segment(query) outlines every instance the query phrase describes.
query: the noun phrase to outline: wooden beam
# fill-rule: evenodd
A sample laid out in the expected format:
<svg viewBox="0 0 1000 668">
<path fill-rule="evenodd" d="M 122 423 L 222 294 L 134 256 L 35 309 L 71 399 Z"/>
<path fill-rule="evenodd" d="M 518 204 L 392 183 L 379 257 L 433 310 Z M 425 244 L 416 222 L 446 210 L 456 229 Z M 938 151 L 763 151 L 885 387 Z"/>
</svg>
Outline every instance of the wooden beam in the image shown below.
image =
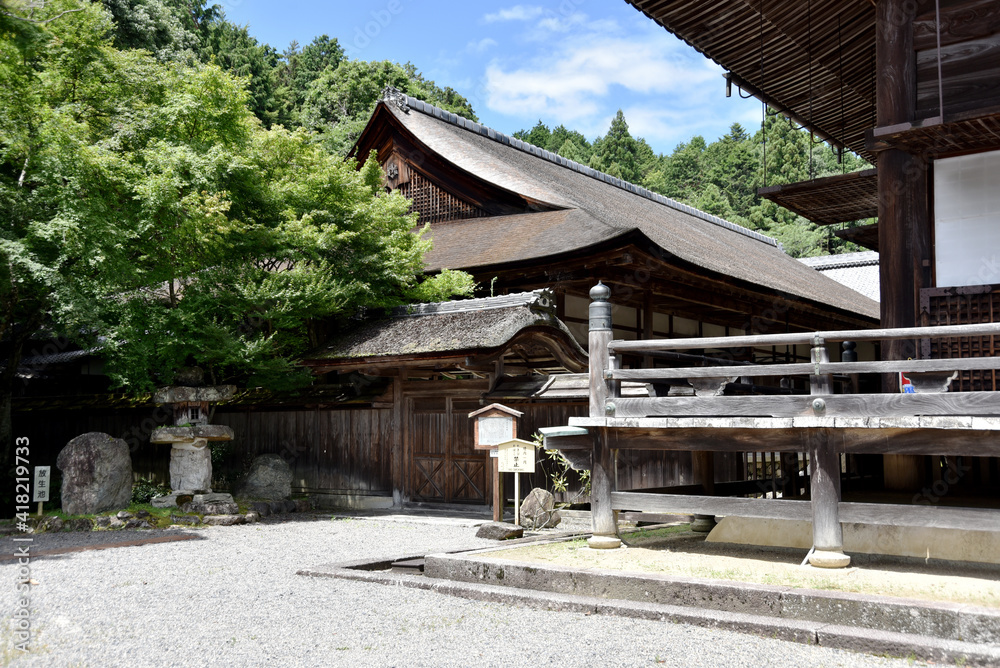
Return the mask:
<svg viewBox="0 0 1000 668">
<path fill-rule="evenodd" d="M 768 396 L 615 398 L 608 401 L 614 405 L 615 418 L 727 416 L 762 417 L 852 417 L 865 418 L 922 416 L 1000 415 L 1000 392 L 963 392 L 959 393 L 925 394 L 913 393 L 805 396 L 801 395 Z"/>
<path fill-rule="evenodd" d="M 782 364 L 743 366 L 735 370 L 742 376 L 757 377 L 781 377 L 795 375 L 828 374 L 879 373 L 907 372 L 911 373 L 944 372 L 968 370 L 989 370 L 1000 369 L 1000 357 L 975 358 L 882 361 L 866 362 L 841 362 Z M 715 377 L 720 375 L 722 369 L 733 369 L 728 366 L 720 367 L 663 368 L 657 369 L 611 369 L 606 375 L 617 380 L 646 381 Z"/>
<path fill-rule="evenodd" d="M 615 510 L 670 514 L 705 514 L 803 521 L 811 521 L 811 502 L 781 499 L 755 499 L 684 495 L 669 495 L 634 492 L 613 492 L 612 505 Z M 838 507 L 841 522 L 879 525 L 958 529 L 970 531 L 1000 531 L 1000 510 L 961 508 L 925 505 L 871 504 L 839 502 Z"/>
</svg>

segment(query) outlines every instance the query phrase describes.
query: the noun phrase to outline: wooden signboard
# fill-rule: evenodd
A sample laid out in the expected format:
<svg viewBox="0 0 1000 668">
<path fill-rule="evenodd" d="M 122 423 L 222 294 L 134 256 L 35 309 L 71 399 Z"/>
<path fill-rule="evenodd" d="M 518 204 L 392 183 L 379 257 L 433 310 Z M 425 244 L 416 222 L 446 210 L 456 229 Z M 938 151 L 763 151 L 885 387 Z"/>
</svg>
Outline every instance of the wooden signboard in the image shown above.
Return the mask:
<svg viewBox="0 0 1000 668">
<path fill-rule="evenodd" d="M 533 473 L 535 466 L 535 443 L 515 438 L 505 442 L 498 444 L 498 471 L 503 472 L 513 472 L 515 485 L 514 495 L 515 505 L 515 524 L 520 524 L 520 473 Z"/>
<path fill-rule="evenodd" d="M 493 520 L 498 522 L 503 520 L 504 497 L 502 487 L 502 480 L 498 466 L 499 452 L 495 458 L 492 454 L 500 443 L 516 439 L 517 435 L 517 421 L 524 413 L 499 404 L 492 404 L 467 415 L 471 419 L 475 419 L 474 428 L 474 449 L 490 451 L 493 479 Z"/>
<path fill-rule="evenodd" d="M 470 419 L 475 418 L 474 431 L 474 450 L 489 450 L 501 443 L 517 437 L 517 420 L 523 413 L 499 404 L 492 404 L 469 414 Z"/>
<path fill-rule="evenodd" d="M 512 439 L 498 445 L 500 472 L 533 473 L 535 468 L 535 444 L 521 439 Z"/>
</svg>

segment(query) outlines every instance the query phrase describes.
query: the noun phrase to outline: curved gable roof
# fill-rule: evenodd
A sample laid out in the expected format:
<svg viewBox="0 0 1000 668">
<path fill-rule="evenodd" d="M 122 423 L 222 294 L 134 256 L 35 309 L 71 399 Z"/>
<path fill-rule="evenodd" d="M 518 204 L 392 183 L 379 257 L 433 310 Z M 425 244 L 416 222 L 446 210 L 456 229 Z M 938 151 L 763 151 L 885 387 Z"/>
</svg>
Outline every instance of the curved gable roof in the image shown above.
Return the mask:
<svg viewBox="0 0 1000 668">
<path fill-rule="evenodd" d="M 563 211 L 553 211 L 443 223 L 432 227 L 435 248 L 426 256 L 429 266 L 460 269 L 533 259 L 582 249 L 637 231 L 658 246 L 650 251 L 668 260 L 673 257 L 720 276 L 876 319 L 880 311 L 877 303 L 807 267 L 784 253 L 773 239 L 626 182 L 603 174 L 395 91 L 386 92 L 390 100 L 379 103 L 415 141 L 466 174 Z M 489 244 L 501 253 L 484 252 Z"/>
</svg>

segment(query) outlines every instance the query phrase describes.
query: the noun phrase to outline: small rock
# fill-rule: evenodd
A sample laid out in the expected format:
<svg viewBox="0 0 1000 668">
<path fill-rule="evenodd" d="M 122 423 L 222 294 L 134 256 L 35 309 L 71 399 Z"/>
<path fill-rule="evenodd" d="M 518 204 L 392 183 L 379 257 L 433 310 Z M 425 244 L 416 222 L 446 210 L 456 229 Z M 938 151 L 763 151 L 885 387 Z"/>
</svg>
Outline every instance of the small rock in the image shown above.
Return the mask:
<svg viewBox="0 0 1000 668">
<path fill-rule="evenodd" d="M 121 520 L 125 520 L 132 519 L 134 515 L 127 511 L 122 510 L 117 513 L 117 518 Z"/>
<path fill-rule="evenodd" d="M 180 508 L 183 512 L 190 513 L 196 513 L 208 515 L 226 515 L 238 513 L 238 506 L 235 502 L 203 503 L 193 501 L 181 505 Z"/>
<path fill-rule="evenodd" d="M 199 521 L 199 517 L 190 515 L 185 515 L 179 516 L 171 515 L 170 519 L 172 524 L 183 525 L 196 525 Z"/>
<path fill-rule="evenodd" d="M 499 522 L 489 522 L 480 526 L 475 537 L 496 540 L 504 540 L 523 537 L 523 527 Z"/>
<path fill-rule="evenodd" d="M 212 526 L 229 526 L 245 523 L 245 518 L 240 515 L 225 514 L 223 515 L 206 515 L 202 520 L 204 524 Z"/>
<path fill-rule="evenodd" d="M 124 525 L 124 529 L 152 529 L 153 527 L 146 520 L 136 519 L 129 519 Z"/>
<path fill-rule="evenodd" d="M 285 506 L 283 501 L 274 501 L 269 503 L 271 513 L 276 515 L 285 513 Z"/>
<path fill-rule="evenodd" d="M 94 520 L 95 526 L 99 528 L 108 528 L 111 522 L 112 517 L 108 516 L 97 516 Z"/>
<path fill-rule="evenodd" d="M 175 502 L 178 507 L 182 507 L 184 505 L 192 502 L 194 498 L 194 493 L 188 494 L 175 494 Z"/>
<path fill-rule="evenodd" d="M 254 523 L 258 522 L 260 517 L 257 512 L 251 510 L 244 515 L 246 523 Z"/>
<path fill-rule="evenodd" d="M 296 512 L 297 508 L 296 502 L 291 500 L 286 500 L 282 502 L 284 506 L 284 513 L 291 513 Z"/>
<path fill-rule="evenodd" d="M 230 503 L 234 501 L 233 496 L 227 493 L 205 493 L 201 494 L 194 494 L 192 501 L 195 503 L 207 504 L 212 503 Z"/>
<path fill-rule="evenodd" d="M 267 502 L 258 501 L 249 503 L 250 509 L 255 512 L 261 517 L 268 517 L 271 513 L 271 504 Z"/>
<path fill-rule="evenodd" d="M 91 520 L 87 518 L 80 518 L 73 520 L 69 523 L 71 531 L 88 532 L 93 529 L 93 524 Z"/>
<path fill-rule="evenodd" d="M 124 522 L 116 517 L 110 518 L 109 529 L 120 529 L 126 526 Z"/>
<path fill-rule="evenodd" d="M 152 498 L 150 502 L 153 507 L 158 508 L 165 508 L 174 507 L 177 505 L 176 500 L 176 495 L 171 494 L 169 495 L 161 496 Z"/>
<path fill-rule="evenodd" d="M 149 518 L 150 514 L 148 510 L 141 509 L 136 512 L 136 517 L 142 519 Z"/>
<path fill-rule="evenodd" d="M 311 499 L 298 499 L 294 501 L 296 505 L 295 512 L 303 513 L 312 511 L 313 508 Z"/>
<path fill-rule="evenodd" d="M 46 522 L 44 526 L 44 530 L 48 532 L 57 532 L 61 531 L 64 527 L 65 523 L 61 518 L 56 517 L 52 517 Z"/>
</svg>

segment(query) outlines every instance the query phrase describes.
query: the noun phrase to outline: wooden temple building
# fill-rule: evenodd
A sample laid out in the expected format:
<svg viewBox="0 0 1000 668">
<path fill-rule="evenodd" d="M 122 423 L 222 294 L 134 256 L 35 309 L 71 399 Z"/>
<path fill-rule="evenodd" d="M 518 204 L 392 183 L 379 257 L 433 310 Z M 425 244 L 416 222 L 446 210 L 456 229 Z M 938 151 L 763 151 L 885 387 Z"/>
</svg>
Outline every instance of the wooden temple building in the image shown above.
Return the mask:
<svg viewBox="0 0 1000 668">
<path fill-rule="evenodd" d="M 529 439 L 536 430 L 587 413 L 586 347 L 589 290 L 598 275 L 615 294 L 614 332 L 623 339 L 813 331 L 825 327 L 874 327 L 879 306 L 872 300 L 786 255 L 773 239 L 565 159 L 392 90 L 387 90 L 355 147 L 356 156 L 375 152 L 385 172 L 385 186 L 410 198 L 420 221 L 430 223 L 433 248 L 426 257 L 427 270 L 463 269 L 497 297 L 412 308 L 339 337 L 302 360 L 318 374 L 343 380 L 349 373 L 392 383 L 376 405 L 392 411 L 395 443 L 391 445 L 393 495 L 397 502 L 484 502 L 491 495 L 487 455 L 474 451 L 469 412 L 496 401 L 523 412 L 518 436 Z M 693 485 L 710 470 L 724 491 L 758 490 L 763 474 L 740 453 L 707 458 L 688 452 L 639 452 L 619 462 L 616 480 L 622 489 L 676 489 Z M 725 353 L 733 366 L 762 360 L 805 361 L 809 346 L 772 346 Z M 712 350 L 695 350 L 658 359 L 664 365 L 704 364 Z M 646 396 L 651 389 L 639 382 L 625 391 Z M 749 384 L 732 383 L 729 392 L 751 392 Z M 801 387 L 770 387 L 771 392 L 806 391 Z M 861 353 L 872 359 L 875 348 L 869 344 Z M 642 356 L 625 360 L 625 365 L 642 363 Z"/>
<path fill-rule="evenodd" d="M 622 341 L 612 333 L 601 315 L 614 297 L 595 287 L 590 332 L 591 416 L 570 420 L 570 429 L 551 431 L 551 444 L 592 450 L 596 544 L 615 545 L 612 509 L 674 510 L 723 515 L 812 520 L 814 565 L 845 566 L 841 521 L 965 531 L 1000 531 L 998 511 L 951 506 L 996 504 L 1000 486 L 997 464 L 1000 399 L 996 385 L 996 336 L 1000 334 L 996 262 L 1000 245 L 1000 68 L 995 55 L 1000 41 L 1000 2 L 975 0 L 933 2 L 909 0 L 731 3 L 719 1 L 626 0 L 650 18 L 725 68 L 727 81 L 839 149 L 855 151 L 875 165 L 871 170 L 763 189 L 760 194 L 822 225 L 877 217 L 877 225 L 837 231 L 880 253 L 880 331 L 819 331 L 809 336 L 769 335 L 707 340 Z M 615 448 L 689 449 L 696 447 L 723 451 L 771 449 L 808 456 L 810 504 L 784 499 L 759 500 L 640 495 L 616 491 L 609 473 Z M 707 345 L 759 346 L 810 340 L 813 348 L 810 364 L 757 365 L 739 372 L 753 378 L 803 374 L 809 378 L 809 397 L 752 396 L 737 404 L 716 391 L 728 381 L 719 369 L 627 369 L 622 362 L 627 355 L 668 354 Z M 844 503 L 842 495 L 851 455 L 882 458 L 884 491 L 901 493 L 894 504 Z M 695 397 L 628 398 L 620 392 L 619 382 L 691 382 Z M 829 343 L 880 339 L 881 362 L 832 361 Z M 831 383 L 838 373 L 879 379 L 883 394 L 867 389 L 848 397 Z M 912 382 L 901 395 L 901 374 Z"/>
<path fill-rule="evenodd" d="M 358 324 L 302 359 L 318 375 L 314 388 L 290 394 L 245 390 L 215 409 L 214 422 L 232 427 L 236 436 L 226 461 L 237 468 L 257 454 L 280 453 L 293 465 L 295 490 L 328 505 L 381 506 L 410 503 L 487 503 L 492 494 L 488 454 L 473 450 L 471 411 L 497 401 L 524 413 L 519 423 L 519 437 L 588 413 L 587 357 L 589 290 L 598 276 L 612 290 L 614 336 L 625 340 L 799 332 L 828 328 L 869 328 L 878 324 L 878 303 L 785 254 L 773 239 L 596 171 L 389 89 L 357 143 L 356 156 L 376 152 L 385 172 L 385 186 L 410 198 L 421 223 L 430 223 L 433 248 L 426 257 L 427 272 L 446 268 L 470 271 L 488 298 L 412 307 Z M 93 396 L 18 399 L 18 431 L 56 449 L 82 431 L 102 430 L 131 442 L 137 471 L 164 478 L 167 452 L 148 442 L 148 434 L 161 418 L 151 402 Z M 710 478 L 722 494 L 775 488 L 776 458 L 750 460 L 741 453 L 659 452 L 622 453 L 616 475 L 619 489 L 678 490 Z M 732 351 L 696 349 L 673 354 L 623 357 L 624 365 L 692 366 L 720 356 L 731 366 L 765 361 L 802 362 L 809 359 L 809 345 L 771 345 Z M 729 394 L 807 392 L 804 380 L 782 385 L 765 380 L 756 387 L 750 381 L 729 383 Z M 669 393 L 670 383 L 625 385 L 626 394 Z M 876 343 L 858 344 L 862 358 L 874 359 Z M 47 365 L 37 373 L 52 375 L 58 366 Z"/>
</svg>

